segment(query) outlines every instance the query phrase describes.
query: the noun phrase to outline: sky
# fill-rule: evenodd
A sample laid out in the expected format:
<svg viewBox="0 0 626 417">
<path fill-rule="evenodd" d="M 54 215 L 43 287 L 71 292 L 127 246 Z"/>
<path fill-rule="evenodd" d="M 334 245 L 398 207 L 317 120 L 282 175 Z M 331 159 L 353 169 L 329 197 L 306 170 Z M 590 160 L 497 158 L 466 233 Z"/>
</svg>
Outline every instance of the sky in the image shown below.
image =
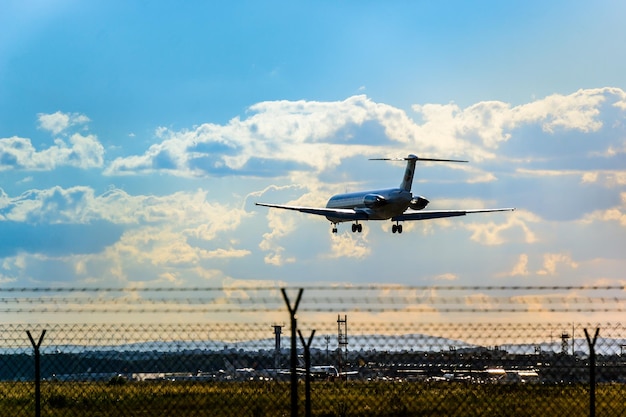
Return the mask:
<svg viewBox="0 0 626 417">
<path fill-rule="evenodd" d="M 0 288 L 45 287 L 180 287 L 346 285 L 393 284 L 412 286 L 622 286 L 626 284 L 626 64 L 625 3 L 618 1 L 443 1 L 189 2 L 143 1 L 7 1 L 0 20 Z M 324 218 L 254 206 L 255 202 L 324 206 L 331 194 L 400 185 L 404 164 L 367 160 L 378 157 L 404 157 L 412 153 L 423 157 L 468 159 L 470 164 L 419 164 L 412 192 L 430 199 L 429 209 L 516 207 L 516 211 L 404 224 L 403 235 L 391 234 L 391 222 L 367 222 L 361 234 L 351 234 L 349 224 L 340 224 L 336 236 Z"/>
</svg>

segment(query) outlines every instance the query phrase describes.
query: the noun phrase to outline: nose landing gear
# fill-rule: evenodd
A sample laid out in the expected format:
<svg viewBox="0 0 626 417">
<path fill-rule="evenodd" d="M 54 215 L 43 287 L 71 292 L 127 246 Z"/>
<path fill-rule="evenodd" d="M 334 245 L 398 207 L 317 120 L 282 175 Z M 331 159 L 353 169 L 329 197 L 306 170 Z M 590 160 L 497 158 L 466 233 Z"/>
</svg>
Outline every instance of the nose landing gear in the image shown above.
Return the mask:
<svg viewBox="0 0 626 417">
<path fill-rule="evenodd" d="M 397 224 L 392 225 L 392 233 L 396 233 L 401 234 L 403 230 L 403 229 L 402 225 L 398 222 L 395 223 Z"/>
</svg>

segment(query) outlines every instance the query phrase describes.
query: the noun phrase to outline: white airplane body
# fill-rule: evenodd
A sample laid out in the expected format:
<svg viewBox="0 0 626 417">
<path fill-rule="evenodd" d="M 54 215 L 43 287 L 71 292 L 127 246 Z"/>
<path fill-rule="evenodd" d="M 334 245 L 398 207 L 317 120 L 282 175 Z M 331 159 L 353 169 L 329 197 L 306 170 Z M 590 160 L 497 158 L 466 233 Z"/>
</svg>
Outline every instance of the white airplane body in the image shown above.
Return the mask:
<svg viewBox="0 0 626 417">
<path fill-rule="evenodd" d="M 451 162 L 468 162 L 460 160 L 421 158 L 414 155 L 410 155 L 401 159 L 379 158 L 372 160 L 406 160 L 407 164 L 403 180 L 398 188 L 392 188 L 359 192 L 340 194 L 331 197 L 324 208 L 264 203 L 254 203 L 260 206 L 298 211 L 305 213 L 325 216 L 333 225 L 332 232 L 337 233 L 337 224 L 343 222 L 354 222 L 352 226 L 352 232 L 362 232 L 362 226 L 358 221 L 375 220 L 390 220 L 395 223 L 392 227 L 392 233 L 402 233 L 402 226 L 401 222 L 461 216 L 472 213 L 478 213 L 508 211 L 513 211 L 513 208 L 478 209 L 460 210 L 423 210 L 430 202 L 422 196 L 414 196 L 411 191 L 416 163 L 420 161 Z"/>
</svg>

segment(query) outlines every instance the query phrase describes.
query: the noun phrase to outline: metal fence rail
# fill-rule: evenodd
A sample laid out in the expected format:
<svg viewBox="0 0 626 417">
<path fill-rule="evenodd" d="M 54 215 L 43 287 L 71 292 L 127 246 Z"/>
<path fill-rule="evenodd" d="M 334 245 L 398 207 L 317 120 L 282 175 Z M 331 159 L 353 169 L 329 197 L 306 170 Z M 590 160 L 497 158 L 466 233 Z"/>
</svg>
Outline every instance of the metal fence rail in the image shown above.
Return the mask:
<svg viewBox="0 0 626 417">
<path fill-rule="evenodd" d="M 620 312 L 623 306 L 624 287 L 364 287 L 309 287 L 302 289 L 258 288 L 167 289 L 0 289 L 0 303 L 10 315 L 18 313 L 21 321 L 0 323 L 0 411 L 6 416 L 184 416 L 290 416 L 302 415 L 325 416 L 504 416 L 587 415 L 620 416 L 626 412 L 626 329 L 620 321 L 575 322 L 558 320 L 562 311 Z M 544 305 L 558 308 L 542 309 L 538 316 L 530 313 Z"/>
</svg>

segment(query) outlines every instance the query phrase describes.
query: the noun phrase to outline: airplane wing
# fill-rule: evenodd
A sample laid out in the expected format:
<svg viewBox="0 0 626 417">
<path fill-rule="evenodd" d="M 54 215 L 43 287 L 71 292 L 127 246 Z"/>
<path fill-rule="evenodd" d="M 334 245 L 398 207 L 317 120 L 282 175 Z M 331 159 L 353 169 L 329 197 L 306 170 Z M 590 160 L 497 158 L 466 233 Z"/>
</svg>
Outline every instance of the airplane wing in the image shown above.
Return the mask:
<svg viewBox="0 0 626 417">
<path fill-rule="evenodd" d="M 364 211 L 352 209 L 326 208 L 307 207 L 264 203 L 255 203 L 255 205 L 296 211 L 323 216 L 327 216 L 338 219 L 342 219 L 347 221 L 352 220 L 368 220 L 368 214 Z"/>
<path fill-rule="evenodd" d="M 409 210 L 400 215 L 392 217 L 391 221 L 409 221 L 426 220 L 440 218 L 463 216 L 467 214 L 480 213 L 510 211 L 514 211 L 516 208 L 498 208 L 494 209 L 481 209 L 459 210 L 423 210 L 419 211 Z"/>
</svg>

